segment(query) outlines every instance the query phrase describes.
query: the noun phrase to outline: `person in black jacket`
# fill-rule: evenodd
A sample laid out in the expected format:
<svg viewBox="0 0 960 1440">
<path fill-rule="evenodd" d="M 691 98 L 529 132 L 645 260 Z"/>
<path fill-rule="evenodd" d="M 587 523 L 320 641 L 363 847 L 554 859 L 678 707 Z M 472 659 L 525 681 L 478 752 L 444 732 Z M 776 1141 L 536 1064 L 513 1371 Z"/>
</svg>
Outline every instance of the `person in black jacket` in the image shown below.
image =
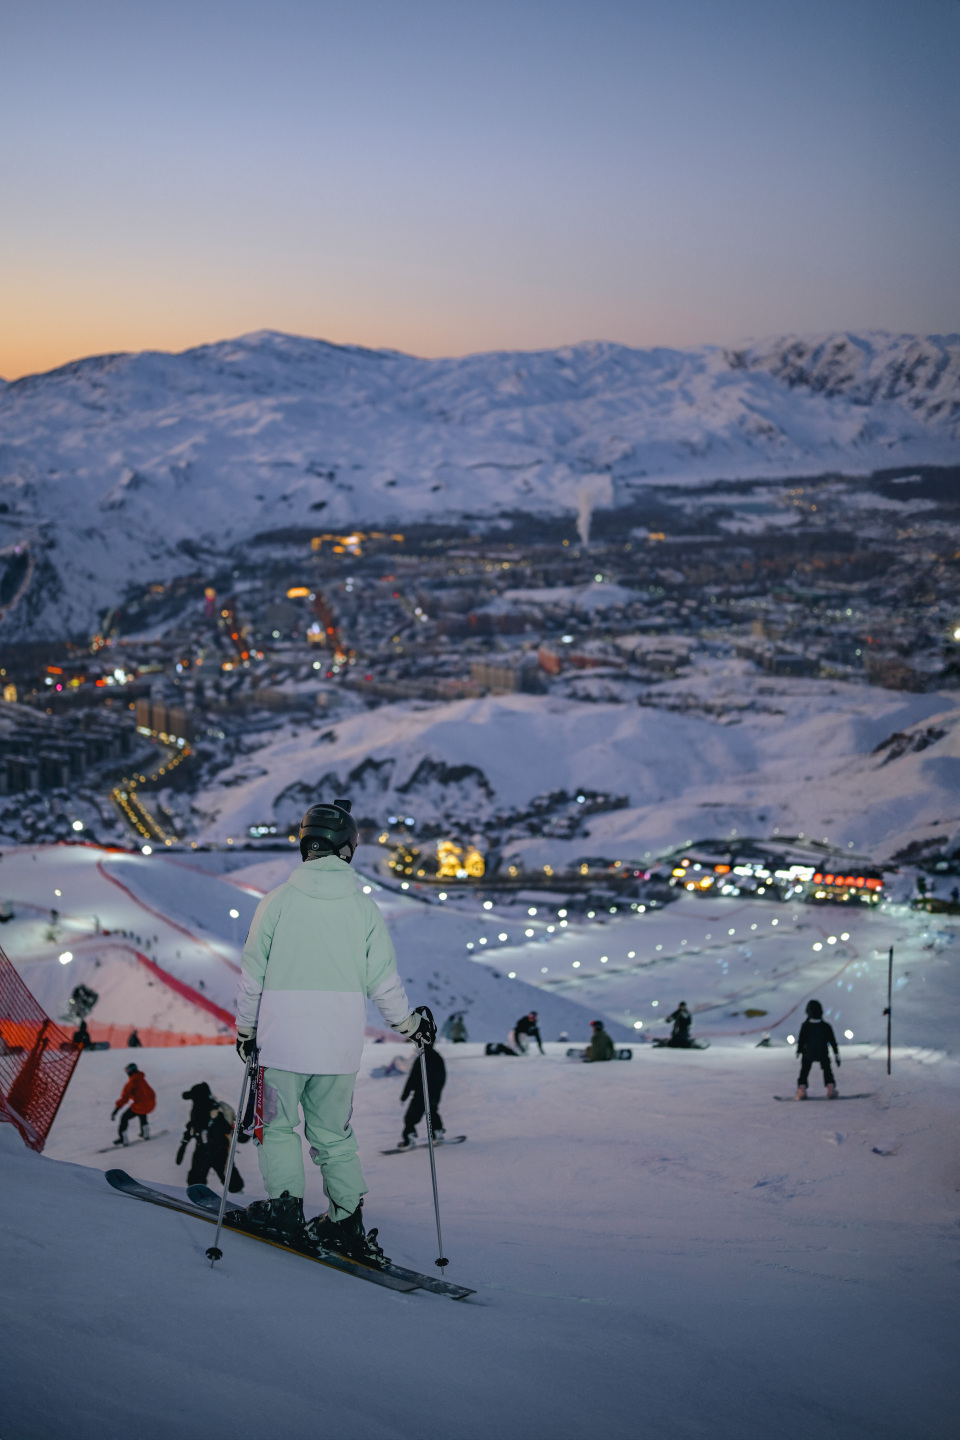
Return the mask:
<svg viewBox="0 0 960 1440">
<path fill-rule="evenodd" d="M 205 1184 L 210 1170 L 214 1170 L 223 1184 L 234 1125 L 225 1112 L 226 1108 L 214 1098 L 206 1082 L 200 1082 L 184 1093 L 182 1099 L 191 1101 L 191 1113 L 177 1153 L 176 1162 L 180 1164 L 190 1140 L 195 1139 L 196 1143 L 186 1184 Z M 236 1193 L 243 1190 L 243 1181 L 235 1164 L 230 1177 L 229 1192 Z M 239 1139 L 242 1144 L 250 1138 L 241 1132 Z"/>
<path fill-rule="evenodd" d="M 667 1045 L 676 1048 L 691 1048 L 690 1032 L 692 1021 L 692 1016 L 685 1001 L 681 1000 L 676 1010 L 666 1020 L 673 1023 L 673 1029 Z"/>
<path fill-rule="evenodd" d="M 420 1058 L 417 1053 L 400 1098 L 401 1104 L 410 1096 L 410 1102 L 404 1117 L 403 1135 L 398 1148 L 408 1148 L 414 1143 L 416 1127 L 425 1114 L 425 1109 Z M 444 1060 L 436 1051 L 431 1043 L 424 1042 L 431 1120 L 435 1139 L 443 1137 L 443 1123 L 437 1107 L 445 1084 L 446 1072 Z"/>
<path fill-rule="evenodd" d="M 823 1019 L 823 1009 L 819 1000 L 810 1000 L 806 1007 L 807 1018 L 801 1026 L 797 1042 L 797 1055 L 801 1062 L 796 1099 L 805 1100 L 807 1096 L 807 1084 L 811 1068 L 815 1062 L 821 1064 L 828 1097 L 835 1098 L 837 1093 L 830 1061 L 829 1053 L 832 1048 L 838 1069 L 841 1063 L 835 1034 L 830 1024 Z"/>
<path fill-rule="evenodd" d="M 541 1055 L 544 1054 L 538 1022 L 538 1012 L 532 1012 L 518 1020 L 514 1028 L 513 1038 L 518 1051 L 522 1054 L 526 1054 L 531 1040 L 535 1040 Z"/>
</svg>

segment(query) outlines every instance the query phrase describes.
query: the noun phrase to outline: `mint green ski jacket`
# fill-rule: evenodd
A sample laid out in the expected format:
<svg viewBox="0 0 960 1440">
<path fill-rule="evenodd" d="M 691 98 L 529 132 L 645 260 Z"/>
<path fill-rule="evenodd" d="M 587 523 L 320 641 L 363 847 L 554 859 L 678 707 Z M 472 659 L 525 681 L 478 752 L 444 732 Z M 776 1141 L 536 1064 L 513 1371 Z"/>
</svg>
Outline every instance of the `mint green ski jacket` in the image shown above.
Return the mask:
<svg viewBox="0 0 960 1440">
<path fill-rule="evenodd" d="M 387 1024 L 394 1027 L 410 1015 L 410 1007 L 397 971 L 394 948 L 378 905 L 359 890 L 357 876 L 341 858 L 329 855 L 302 864 L 285 883 L 267 894 L 258 904 L 243 952 L 237 1004 L 237 1026 L 256 1027 L 261 1065 L 304 1074 L 352 1074 L 360 1068 L 368 997 L 375 1002 Z"/>
</svg>

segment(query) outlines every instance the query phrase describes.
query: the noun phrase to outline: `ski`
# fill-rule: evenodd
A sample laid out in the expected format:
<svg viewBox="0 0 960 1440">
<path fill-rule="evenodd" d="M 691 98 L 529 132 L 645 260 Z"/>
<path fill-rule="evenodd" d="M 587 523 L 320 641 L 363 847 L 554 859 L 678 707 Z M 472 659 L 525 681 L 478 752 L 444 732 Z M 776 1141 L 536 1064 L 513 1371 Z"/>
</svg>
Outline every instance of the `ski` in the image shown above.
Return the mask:
<svg viewBox="0 0 960 1440">
<path fill-rule="evenodd" d="M 656 1038 L 651 1041 L 652 1047 L 657 1049 L 666 1048 L 680 1051 L 699 1050 L 704 1050 L 709 1048 L 710 1042 L 705 1040 L 694 1040 L 683 1046 L 673 1045 L 669 1039 L 664 1039 Z"/>
<path fill-rule="evenodd" d="M 358 1277 L 394 1290 L 406 1292 L 425 1287 L 432 1277 L 423 1277 L 423 1285 L 418 1279 L 409 1279 L 337 1256 L 301 1249 L 246 1231 L 239 1231 L 249 1238 L 301 1256 L 320 1264 Z M 114 1169 L 106 1172 L 105 1178 L 113 1188 L 131 1197 L 198 1218 L 207 1223 L 215 1224 L 219 1207 L 219 1197 L 213 1196 L 216 1203 L 213 1214 L 206 1208 L 189 1201 L 170 1196 L 141 1184 L 122 1170 Z M 194 1190 L 207 1187 L 189 1187 Z"/>
<path fill-rule="evenodd" d="M 137 1143 L 149 1143 L 169 1133 L 167 1129 L 155 1132 L 148 1137 L 137 1136 L 129 1140 L 126 1146 L 116 1145 L 115 1141 L 111 1146 L 105 1147 L 96 1151 L 97 1154 L 103 1154 L 110 1153 L 115 1150 L 121 1150 Z"/>
<path fill-rule="evenodd" d="M 831 1102 L 846 1100 L 855 1100 L 873 1097 L 877 1092 L 864 1092 L 853 1094 L 828 1096 L 824 1095 L 806 1096 L 804 1101 L 797 1101 L 796 1095 L 782 1096 L 776 1094 L 773 1098 L 778 1101 L 791 1101 L 799 1103 L 820 1102 Z"/>
<path fill-rule="evenodd" d="M 409 1146 L 398 1146 L 379 1151 L 383 1155 L 388 1155 L 421 1149 L 422 1150 L 429 1149 L 426 1142 L 413 1141 Z M 460 1135 L 447 1138 L 441 1141 L 435 1138 L 435 1148 L 462 1143 L 468 1138 L 464 1135 Z"/>
<path fill-rule="evenodd" d="M 393 1288 L 421 1289 L 456 1299 L 463 1299 L 477 1292 L 471 1289 L 390 1263 L 380 1268 L 368 1267 L 359 1262 L 351 1261 L 330 1252 L 317 1252 L 297 1249 L 290 1246 L 280 1246 L 340 1268 L 341 1263 L 364 1271 L 365 1277 L 386 1276 L 402 1283 Z M 222 1197 L 205 1185 L 188 1186 L 187 1193 L 190 1200 L 212 1219 L 218 1214 Z M 244 1209 L 228 1199 L 225 1217 L 225 1225 L 257 1239 L 256 1234 L 231 1223 L 231 1214 Z"/>
</svg>

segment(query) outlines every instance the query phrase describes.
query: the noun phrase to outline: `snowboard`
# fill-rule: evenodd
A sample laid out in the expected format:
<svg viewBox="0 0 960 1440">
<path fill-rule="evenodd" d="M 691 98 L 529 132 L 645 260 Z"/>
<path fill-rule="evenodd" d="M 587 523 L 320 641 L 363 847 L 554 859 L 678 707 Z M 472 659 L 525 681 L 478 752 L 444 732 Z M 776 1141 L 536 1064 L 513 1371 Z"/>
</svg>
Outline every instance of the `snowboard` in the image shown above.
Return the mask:
<svg viewBox="0 0 960 1440">
<path fill-rule="evenodd" d="M 627 1047 L 622 1047 L 617 1049 L 613 1058 L 620 1061 L 632 1060 L 633 1056 L 633 1052 L 631 1048 Z M 566 1058 L 574 1058 L 583 1059 L 586 1052 L 583 1048 L 571 1047 L 566 1050 Z"/>
<path fill-rule="evenodd" d="M 709 1048 L 710 1042 L 705 1040 L 700 1039 L 692 1041 L 686 1046 L 673 1046 L 668 1039 L 654 1039 L 650 1042 L 654 1048 L 668 1048 L 682 1052 L 690 1050 L 704 1050 Z"/>
<path fill-rule="evenodd" d="M 405 1153 L 412 1150 L 429 1148 L 427 1141 L 414 1141 L 411 1145 L 403 1147 L 395 1147 L 379 1152 L 384 1155 L 399 1153 Z M 460 1135 L 434 1141 L 435 1148 L 462 1143 L 468 1138 L 464 1135 Z"/>
<path fill-rule="evenodd" d="M 170 1132 L 166 1129 L 152 1133 L 148 1140 L 138 1135 L 129 1140 L 127 1146 L 118 1146 L 114 1144 L 97 1150 L 96 1153 L 101 1154 L 111 1153 L 113 1150 L 120 1151 L 126 1148 L 137 1143 L 150 1143 L 154 1140 L 169 1133 Z"/>
<path fill-rule="evenodd" d="M 877 1092 L 864 1092 L 854 1094 L 829 1096 L 823 1095 L 807 1095 L 806 1101 L 798 1101 L 796 1095 L 782 1096 L 776 1094 L 773 1098 L 778 1101 L 793 1101 L 797 1103 L 822 1102 L 831 1102 L 842 1100 L 854 1100 L 868 1098 L 872 1098 Z"/>
<path fill-rule="evenodd" d="M 333 1254 L 297 1248 L 250 1232 L 241 1232 L 250 1238 L 297 1255 L 320 1264 L 397 1291 L 407 1292 L 418 1289 L 431 1290 L 461 1300 L 475 1291 L 394 1266 L 379 1269 Z M 212 1191 L 208 1192 L 213 1201 L 212 1209 L 144 1186 L 119 1168 L 106 1171 L 105 1178 L 113 1188 L 131 1197 L 188 1215 L 215 1225 L 221 1199 Z M 228 1201 L 227 1213 L 243 1208 Z M 206 1186 L 193 1186 L 192 1191 L 208 1191 Z"/>
<path fill-rule="evenodd" d="M 425 1275 L 391 1263 L 380 1266 L 350 1260 L 333 1252 L 302 1249 L 279 1242 L 272 1242 L 282 1248 L 339 1268 L 345 1266 L 365 1272 L 363 1278 L 389 1277 L 396 1282 L 392 1288 L 419 1288 L 455 1299 L 464 1299 L 476 1291 L 429 1275 Z M 204 1212 L 205 1218 L 217 1218 L 222 1197 L 205 1185 L 194 1185 L 187 1188 L 188 1198 Z M 230 1221 L 230 1215 L 243 1214 L 243 1207 L 228 1199 L 224 1224 L 254 1239 L 263 1238 Z"/>
</svg>

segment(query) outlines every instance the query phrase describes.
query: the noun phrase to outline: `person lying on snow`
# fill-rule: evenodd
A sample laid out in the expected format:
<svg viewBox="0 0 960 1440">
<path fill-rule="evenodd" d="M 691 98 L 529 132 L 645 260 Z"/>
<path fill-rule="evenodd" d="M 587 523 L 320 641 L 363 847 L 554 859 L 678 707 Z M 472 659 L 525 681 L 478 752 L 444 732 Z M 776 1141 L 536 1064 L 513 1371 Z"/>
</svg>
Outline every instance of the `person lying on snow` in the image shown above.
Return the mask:
<svg viewBox="0 0 960 1440">
<path fill-rule="evenodd" d="M 117 1145 L 128 1145 L 127 1128 L 132 1118 L 136 1117 L 139 1122 L 141 1139 L 150 1139 L 149 1125 L 147 1117 L 154 1109 L 156 1104 L 156 1097 L 143 1072 L 139 1070 L 136 1064 L 130 1063 L 125 1068 L 128 1079 L 119 1098 L 116 1102 L 110 1120 L 115 1119 L 118 1112 L 124 1105 L 128 1105 L 120 1120 L 118 1136 L 113 1143 Z"/>
<path fill-rule="evenodd" d="M 237 1004 L 237 1050 L 244 1061 L 257 1049 L 262 1083 L 262 1141 L 256 1153 L 268 1199 L 247 1207 L 246 1223 L 271 1238 L 317 1243 L 356 1258 L 378 1258 L 383 1254 L 364 1230 L 362 1206 L 366 1189 L 351 1119 L 354 1087 L 362 1054 L 367 1000 L 372 998 L 386 1023 L 417 1044 L 435 1040 L 437 1027 L 427 1006 L 411 1009 L 397 970 L 393 944 L 376 903 L 361 891 L 349 867 L 360 836 L 347 799 L 310 807 L 300 825 L 301 868 L 258 904 L 243 952 Z M 297 1129 L 301 1106 L 311 1159 L 321 1170 L 329 1211 L 305 1224 L 303 1210 L 305 1183 L 301 1141 Z"/>
</svg>

